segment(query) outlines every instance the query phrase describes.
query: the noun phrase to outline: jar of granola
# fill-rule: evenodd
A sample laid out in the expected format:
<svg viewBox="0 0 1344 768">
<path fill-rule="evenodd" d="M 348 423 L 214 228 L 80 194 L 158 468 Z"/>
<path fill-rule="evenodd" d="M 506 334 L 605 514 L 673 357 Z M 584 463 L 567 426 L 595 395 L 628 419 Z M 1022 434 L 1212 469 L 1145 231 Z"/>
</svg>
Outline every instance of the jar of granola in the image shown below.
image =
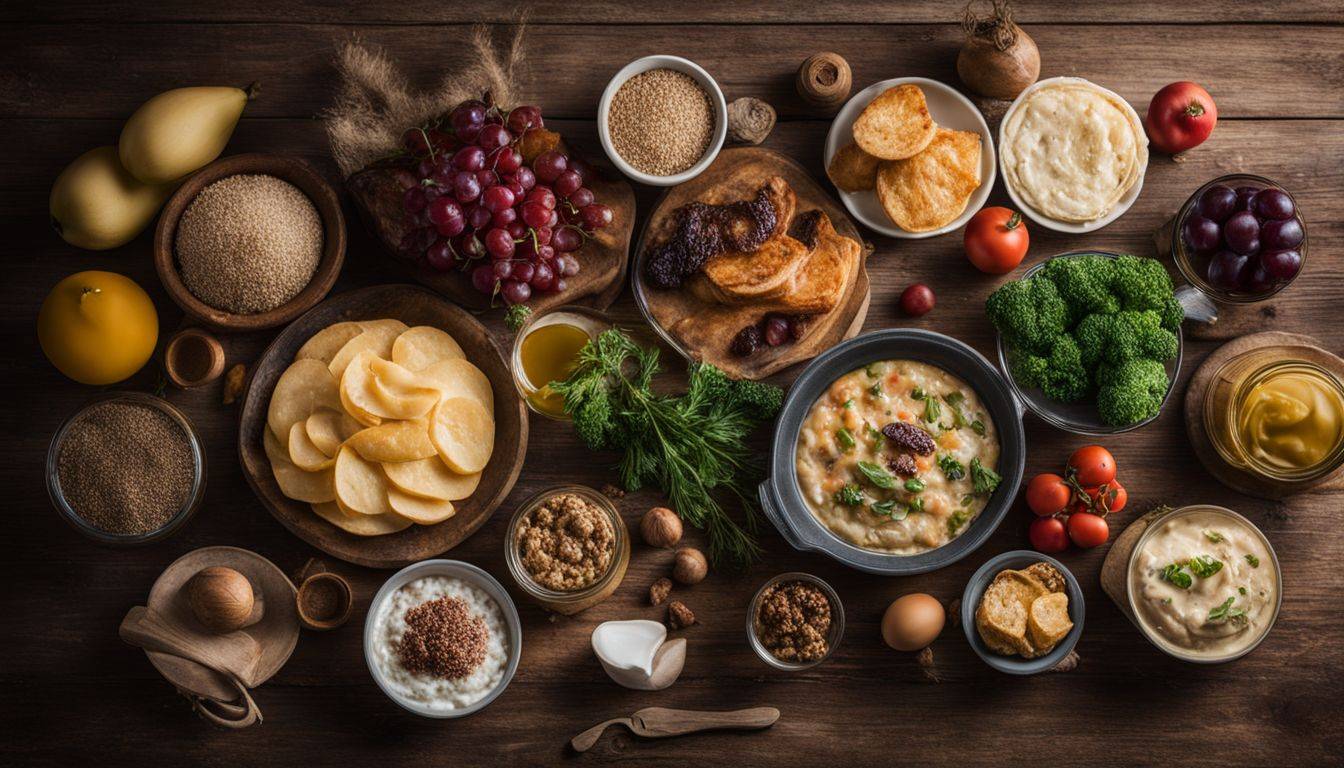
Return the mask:
<svg viewBox="0 0 1344 768">
<path fill-rule="evenodd" d="M 506 561 L 510 572 L 521 589 L 543 607 L 561 614 L 573 614 L 597 604 L 612 594 L 622 581 L 630 559 L 630 545 L 627 527 L 610 499 L 591 488 L 575 485 L 563 485 L 544 490 L 522 504 L 511 518 L 506 539 Z"/>
</svg>

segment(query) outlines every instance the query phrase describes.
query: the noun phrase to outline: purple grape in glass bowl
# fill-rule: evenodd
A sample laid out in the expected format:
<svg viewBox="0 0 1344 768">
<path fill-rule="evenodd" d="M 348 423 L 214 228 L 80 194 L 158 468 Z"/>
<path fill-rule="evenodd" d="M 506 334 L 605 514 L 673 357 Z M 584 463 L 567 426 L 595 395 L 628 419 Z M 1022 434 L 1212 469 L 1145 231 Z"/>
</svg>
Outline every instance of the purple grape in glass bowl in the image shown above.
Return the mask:
<svg viewBox="0 0 1344 768">
<path fill-rule="evenodd" d="M 1296 212 L 1291 197 L 1283 190 L 1271 187 L 1263 190 L 1255 196 L 1252 210 L 1261 220 L 1284 220 L 1293 219 Z"/>
<path fill-rule="evenodd" d="M 1199 215 L 1191 214 L 1185 221 L 1182 227 L 1182 236 L 1187 246 L 1192 250 L 1198 253 L 1208 253 L 1217 250 L 1221 241 L 1221 230 L 1218 224 L 1214 221 Z"/>
<path fill-rule="evenodd" d="M 1214 185 L 1205 191 L 1201 196 L 1196 207 L 1199 215 L 1206 219 L 1216 223 L 1224 222 L 1234 211 L 1237 200 L 1237 194 L 1231 188 L 1221 185 Z"/>
<path fill-rule="evenodd" d="M 1239 210 L 1230 217 L 1223 225 L 1223 237 L 1228 247 L 1238 254 L 1249 255 L 1258 251 L 1260 247 L 1260 224 L 1254 214 L 1246 210 Z"/>
<path fill-rule="evenodd" d="M 1300 221 L 1294 218 L 1283 220 L 1267 220 L 1261 226 L 1259 236 L 1264 249 L 1278 251 L 1296 248 L 1304 240 L 1304 232 Z"/>
<path fill-rule="evenodd" d="M 1245 292 L 1252 294 L 1261 294 L 1269 291 L 1278 285 L 1279 281 L 1269 274 L 1263 265 L 1256 263 L 1242 287 Z"/>
<path fill-rule="evenodd" d="M 1255 198 L 1260 190 L 1255 187 L 1243 186 L 1236 189 L 1236 198 L 1234 206 L 1234 211 L 1245 211 L 1250 210 Z"/>
<path fill-rule="evenodd" d="M 1276 281 L 1287 281 L 1293 279 L 1300 270 L 1302 262 L 1302 254 L 1296 250 L 1264 251 L 1260 256 L 1260 265 L 1267 274 Z"/>
<path fill-rule="evenodd" d="M 1225 291 L 1238 291 L 1249 278 L 1251 261 L 1250 257 L 1225 250 L 1217 253 L 1210 259 L 1207 271 L 1207 279 L 1215 288 Z"/>
</svg>

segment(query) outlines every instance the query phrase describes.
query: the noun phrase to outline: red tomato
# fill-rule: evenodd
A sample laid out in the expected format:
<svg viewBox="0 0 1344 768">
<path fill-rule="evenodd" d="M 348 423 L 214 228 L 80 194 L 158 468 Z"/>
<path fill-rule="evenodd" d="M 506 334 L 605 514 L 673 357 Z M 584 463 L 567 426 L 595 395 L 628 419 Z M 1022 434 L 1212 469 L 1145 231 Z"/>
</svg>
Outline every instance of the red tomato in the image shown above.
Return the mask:
<svg viewBox="0 0 1344 768">
<path fill-rule="evenodd" d="M 1085 512 L 1072 514 L 1069 518 L 1067 526 L 1069 538 L 1078 546 L 1082 548 L 1093 548 L 1106 542 L 1109 537 L 1109 526 L 1101 516 Z"/>
<path fill-rule="evenodd" d="M 1155 147 L 1161 151 L 1172 154 L 1190 149 L 1204 142 L 1212 132 L 1217 122 L 1217 108 L 1212 98 L 1204 88 L 1193 82 L 1183 81 L 1167 85 L 1155 94 L 1149 106 L 1145 123 L 1148 135 Z"/>
<path fill-rule="evenodd" d="M 1034 477 L 1027 486 L 1025 497 L 1027 504 L 1033 513 L 1039 516 L 1046 517 L 1063 512 L 1068 507 L 1073 491 L 1063 478 L 1058 475 L 1050 473 L 1043 473 Z"/>
<path fill-rule="evenodd" d="M 1029 539 L 1033 548 L 1040 552 L 1048 554 L 1062 552 L 1068 547 L 1069 539 L 1065 525 L 1062 521 L 1054 517 L 1038 517 L 1032 521 L 1029 530 Z"/>
<path fill-rule="evenodd" d="M 1127 491 L 1117 479 L 1100 488 L 1096 503 L 1098 512 L 1119 512 L 1124 508 L 1127 502 Z"/>
<path fill-rule="evenodd" d="M 1006 274 L 1016 268 L 1024 258 L 1029 246 L 1029 234 L 1021 214 L 1005 207 L 986 207 L 975 214 L 967 225 L 964 235 L 964 246 L 969 260 L 980 271 L 991 274 Z"/>
<path fill-rule="evenodd" d="M 1068 467 L 1082 486 L 1089 487 L 1098 486 L 1109 483 L 1116 477 L 1116 465 L 1113 456 L 1107 449 L 1098 445 L 1090 445 L 1078 449 L 1069 458 Z"/>
</svg>

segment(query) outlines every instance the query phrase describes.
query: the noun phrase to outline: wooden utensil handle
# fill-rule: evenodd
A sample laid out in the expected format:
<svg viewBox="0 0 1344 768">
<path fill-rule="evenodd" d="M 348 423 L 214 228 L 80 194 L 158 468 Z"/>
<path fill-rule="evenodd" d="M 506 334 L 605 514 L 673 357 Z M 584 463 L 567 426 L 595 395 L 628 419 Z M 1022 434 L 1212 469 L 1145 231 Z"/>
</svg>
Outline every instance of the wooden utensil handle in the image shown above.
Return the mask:
<svg viewBox="0 0 1344 768">
<path fill-rule="evenodd" d="M 175 655 L 195 662 L 227 676 L 236 677 L 245 685 L 253 685 L 259 656 L 253 648 L 251 653 L 241 654 L 248 660 L 235 664 L 222 663 L 215 652 L 197 638 L 162 618 L 159 614 L 142 606 L 135 606 L 128 612 L 119 628 L 119 636 L 127 643 L 144 649 Z M 243 642 L 250 642 L 255 645 L 246 635 L 241 635 Z"/>
<path fill-rule="evenodd" d="M 584 731 L 571 739 L 571 747 L 577 752 L 584 752 L 594 746 L 606 729 L 611 725 L 622 724 L 628 727 L 634 727 L 630 717 L 622 717 L 605 721 Z"/>
<path fill-rule="evenodd" d="M 230 682 L 234 684 L 240 695 L 240 704 L 223 703 L 190 694 L 186 694 L 192 704 L 193 710 L 205 720 L 223 729 L 236 730 L 242 729 L 263 721 L 260 710 L 246 688 L 230 676 Z"/>
<path fill-rule="evenodd" d="M 649 737 L 662 737 L 682 735 L 706 730 L 727 729 L 756 729 L 768 727 L 777 721 L 780 714 L 778 709 L 771 707 L 760 707 L 720 712 L 685 710 L 654 707 L 641 710 L 635 713 L 636 725 L 642 724 L 642 729 L 636 728 L 636 732 Z"/>
</svg>

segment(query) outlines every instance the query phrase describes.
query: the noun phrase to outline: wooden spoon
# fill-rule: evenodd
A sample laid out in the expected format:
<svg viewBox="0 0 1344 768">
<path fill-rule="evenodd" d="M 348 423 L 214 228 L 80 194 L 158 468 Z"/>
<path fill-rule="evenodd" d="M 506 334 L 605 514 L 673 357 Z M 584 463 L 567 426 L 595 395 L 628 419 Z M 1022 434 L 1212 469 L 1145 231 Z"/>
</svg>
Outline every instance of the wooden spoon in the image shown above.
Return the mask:
<svg viewBox="0 0 1344 768">
<path fill-rule="evenodd" d="M 584 752 L 594 746 L 607 727 L 616 724 L 624 725 L 637 735 L 649 738 L 664 738 L 711 730 L 734 729 L 761 729 L 773 725 L 780 716 L 779 710 L 772 707 L 760 707 L 721 712 L 682 710 L 657 707 L 640 709 L 631 716 L 612 719 L 599 724 L 575 736 L 570 743 L 575 752 Z"/>
<path fill-rule="evenodd" d="M 126 643 L 149 650 L 166 653 L 187 659 L 234 678 L 250 689 L 260 684 L 259 666 L 261 658 L 261 650 L 255 639 L 243 632 L 233 632 L 220 635 L 206 634 L 166 621 L 161 615 L 142 606 L 135 606 L 127 614 L 119 628 L 119 635 Z"/>
</svg>

